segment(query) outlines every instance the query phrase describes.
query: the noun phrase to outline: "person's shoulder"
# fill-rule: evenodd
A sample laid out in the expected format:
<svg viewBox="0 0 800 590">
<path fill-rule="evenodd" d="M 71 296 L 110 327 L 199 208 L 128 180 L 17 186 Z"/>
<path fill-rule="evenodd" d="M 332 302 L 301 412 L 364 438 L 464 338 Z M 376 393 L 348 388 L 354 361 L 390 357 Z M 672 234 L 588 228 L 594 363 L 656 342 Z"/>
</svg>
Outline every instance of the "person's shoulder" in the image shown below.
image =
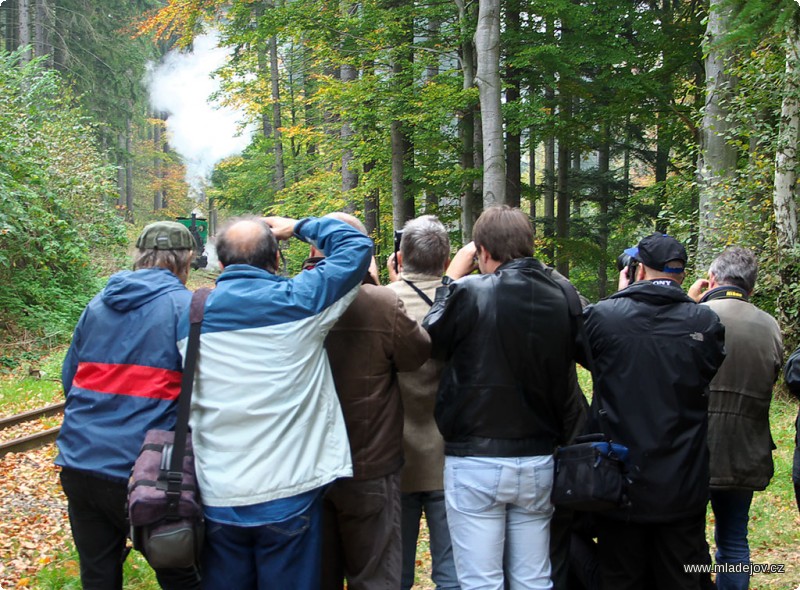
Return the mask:
<svg viewBox="0 0 800 590">
<path fill-rule="evenodd" d="M 359 298 L 381 305 L 395 305 L 399 298 L 397 293 L 394 289 L 387 286 L 368 284 L 362 284 L 359 289 Z"/>
</svg>

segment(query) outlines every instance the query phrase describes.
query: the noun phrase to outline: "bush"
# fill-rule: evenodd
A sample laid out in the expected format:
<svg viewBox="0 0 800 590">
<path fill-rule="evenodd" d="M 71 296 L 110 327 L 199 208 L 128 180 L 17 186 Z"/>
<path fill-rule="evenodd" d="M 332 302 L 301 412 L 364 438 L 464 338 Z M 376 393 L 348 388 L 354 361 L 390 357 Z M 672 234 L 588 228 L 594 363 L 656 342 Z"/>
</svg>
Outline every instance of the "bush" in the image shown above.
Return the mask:
<svg viewBox="0 0 800 590">
<path fill-rule="evenodd" d="M 82 308 L 99 287 L 98 275 L 119 261 L 106 261 L 104 252 L 124 252 L 126 239 L 122 221 L 114 213 L 113 169 L 106 164 L 93 143 L 94 135 L 89 121 L 74 104 L 69 89 L 56 72 L 43 69 L 40 59 L 23 64 L 18 53 L 0 52 L 0 128 L 4 129 L 0 147 L 0 328 L 42 335 L 55 332 L 70 332 Z"/>
</svg>

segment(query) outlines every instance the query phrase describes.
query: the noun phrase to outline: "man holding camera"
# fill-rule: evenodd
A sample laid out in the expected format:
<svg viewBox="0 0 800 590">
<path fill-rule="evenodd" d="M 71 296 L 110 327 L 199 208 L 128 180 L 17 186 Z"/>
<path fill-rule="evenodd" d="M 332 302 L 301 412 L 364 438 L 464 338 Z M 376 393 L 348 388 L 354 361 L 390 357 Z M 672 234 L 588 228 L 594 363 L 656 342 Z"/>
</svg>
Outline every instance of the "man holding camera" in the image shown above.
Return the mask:
<svg viewBox="0 0 800 590">
<path fill-rule="evenodd" d="M 635 283 L 628 286 L 625 268 L 619 276 L 622 290 L 584 310 L 586 330 L 594 359 L 594 395 L 591 417 L 594 427 L 630 449 L 630 506 L 598 515 L 598 539 L 603 587 L 619 590 L 642 590 L 654 587 L 664 590 L 700 589 L 700 573 L 687 573 L 685 565 L 709 563 L 705 535 L 705 512 L 708 499 L 709 459 L 707 444 L 708 413 L 708 386 L 724 358 L 724 328 L 710 307 L 697 305 L 681 288 L 687 256 L 684 247 L 672 237 L 658 233 L 643 238 L 636 247 L 625 251 L 639 263 Z"/>
<path fill-rule="evenodd" d="M 747 537 L 749 511 L 754 491 L 766 489 L 774 471 L 772 453 L 774 446 L 770 431 L 769 414 L 773 388 L 780 371 L 783 355 L 781 331 L 776 319 L 749 302 L 757 278 L 757 261 L 752 251 L 738 247 L 729 247 L 713 260 L 708 271 L 708 279 L 697 280 L 689 290 L 689 296 L 716 311 L 725 327 L 726 358 L 710 385 L 708 442 L 711 456 L 710 499 L 715 518 L 716 562 L 722 564 L 750 563 L 750 555 Z M 749 574 L 745 572 L 719 572 L 716 577 L 717 589 L 722 590 L 746 590 L 749 586 Z"/>
<path fill-rule="evenodd" d="M 409 590 L 414 584 L 418 535 L 423 511 L 429 531 L 432 568 L 431 578 L 438 590 L 459 590 L 446 514 L 443 479 L 444 457 L 444 442 L 434 420 L 434 406 L 443 366 L 440 360 L 430 359 L 417 370 L 398 373 L 398 377 L 404 412 L 403 445 L 406 460 L 402 473 L 402 521 L 403 561 L 401 590 Z M 446 228 L 434 215 L 423 215 L 406 223 L 403 230 L 395 234 L 403 237 L 395 245 L 395 253 L 389 260 L 387 265 L 392 282 L 389 286 L 402 300 L 409 314 L 421 323 L 432 305 L 436 289 L 440 285 L 450 257 L 450 243 Z"/>
<path fill-rule="evenodd" d="M 374 590 L 399 587 L 402 563 L 400 480 L 403 461 L 403 409 L 398 382 L 398 372 L 416 370 L 430 357 L 430 338 L 415 319 L 406 313 L 402 300 L 390 288 L 379 286 L 372 272 L 366 272 L 357 296 L 328 334 L 325 345 L 347 430 L 353 462 L 353 478 L 339 478 L 327 489 L 323 502 L 323 523 L 322 580 L 319 590 L 342 590 L 346 578 L 348 590 Z M 366 236 L 368 232 L 362 222 L 352 215 L 339 212 L 326 216 L 343 221 Z M 325 260 L 324 254 L 312 244 L 310 257 L 303 265 L 307 272 Z"/>
<path fill-rule="evenodd" d="M 424 323 L 431 335 L 434 355 L 446 362 L 436 401 L 435 418 L 445 442 L 445 500 L 458 577 L 462 589 L 483 588 L 551 588 L 549 549 L 554 447 L 565 439 L 563 421 L 574 385 L 575 326 L 565 294 L 544 265 L 532 257 L 533 230 L 527 217 L 522 211 L 505 206 L 487 208 L 475 223 L 472 242 L 454 256 Z M 482 274 L 467 277 L 477 265 Z"/>
</svg>

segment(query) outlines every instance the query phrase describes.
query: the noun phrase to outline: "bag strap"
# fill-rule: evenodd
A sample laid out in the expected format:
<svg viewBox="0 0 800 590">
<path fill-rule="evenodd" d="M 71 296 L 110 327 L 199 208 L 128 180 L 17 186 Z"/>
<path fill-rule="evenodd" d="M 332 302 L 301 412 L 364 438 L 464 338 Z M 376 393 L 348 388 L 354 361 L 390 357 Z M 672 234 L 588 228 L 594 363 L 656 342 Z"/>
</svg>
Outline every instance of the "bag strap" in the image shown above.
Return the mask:
<svg viewBox="0 0 800 590">
<path fill-rule="evenodd" d="M 577 330 L 577 335 L 584 354 L 587 366 L 593 380 L 593 402 L 596 401 L 598 405 L 598 415 L 601 431 L 605 431 L 603 424 L 605 423 L 606 413 L 597 387 L 595 387 L 594 370 L 594 361 L 587 333 L 585 329 L 582 304 L 575 288 L 567 279 L 558 273 L 554 273 L 552 268 L 548 266 L 548 274 L 561 289 L 567 300 L 570 313 L 575 319 Z"/>
<path fill-rule="evenodd" d="M 426 302 L 429 307 L 433 305 L 433 302 L 427 294 L 426 294 L 420 289 L 412 282 L 406 279 L 401 279 L 409 286 Z"/>
<path fill-rule="evenodd" d="M 179 400 L 174 439 L 169 468 L 167 475 L 167 503 L 168 513 L 176 514 L 180 497 L 183 475 L 183 459 L 185 455 L 191 399 L 193 390 L 194 378 L 199 347 L 200 335 L 206 301 L 211 291 L 209 288 L 201 288 L 194 292 L 191 300 L 189 317 L 190 321 L 190 326 Z"/>
</svg>

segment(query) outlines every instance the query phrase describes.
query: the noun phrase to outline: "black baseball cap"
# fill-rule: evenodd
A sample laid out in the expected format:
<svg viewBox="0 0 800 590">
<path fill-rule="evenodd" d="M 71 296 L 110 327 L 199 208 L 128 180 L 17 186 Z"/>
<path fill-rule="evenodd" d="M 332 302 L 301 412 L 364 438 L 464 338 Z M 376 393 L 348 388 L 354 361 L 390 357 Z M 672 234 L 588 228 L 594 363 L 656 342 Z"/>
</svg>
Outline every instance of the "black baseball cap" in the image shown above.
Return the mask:
<svg viewBox="0 0 800 590">
<path fill-rule="evenodd" d="M 656 232 L 641 239 L 636 247 L 629 248 L 623 251 L 630 256 L 638 260 L 646 266 L 654 270 L 662 272 L 677 273 L 683 272 L 687 259 L 686 251 L 683 245 L 674 238 L 666 234 Z M 683 264 L 680 268 L 666 267 L 667 263 L 672 261 L 679 261 Z"/>
</svg>

